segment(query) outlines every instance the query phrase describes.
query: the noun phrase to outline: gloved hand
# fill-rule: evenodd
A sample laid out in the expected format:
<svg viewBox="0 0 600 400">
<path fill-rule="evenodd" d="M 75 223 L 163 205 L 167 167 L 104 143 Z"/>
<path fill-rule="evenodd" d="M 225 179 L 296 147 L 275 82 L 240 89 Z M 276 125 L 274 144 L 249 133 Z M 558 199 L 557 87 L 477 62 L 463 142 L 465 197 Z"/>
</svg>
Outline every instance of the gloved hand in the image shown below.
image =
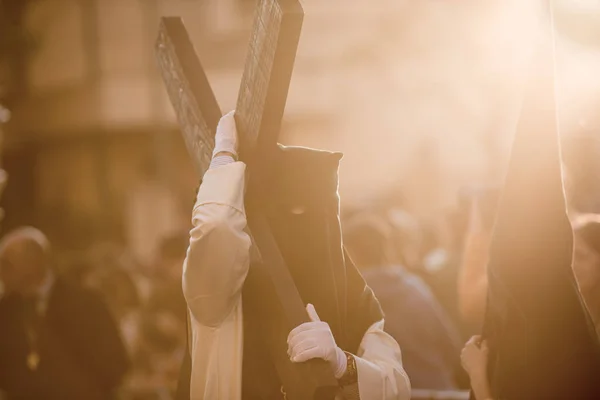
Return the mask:
<svg viewBox="0 0 600 400">
<path fill-rule="evenodd" d="M 473 336 L 466 344 L 461 353 L 461 362 L 463 367 L 472 379 L 475 375 L 481 376 L 486 376 L 489 350 L 486 341 L 482 340 L 481 336 Z"/>
<path fill-rule="evenodd" d="M 287 339 L 288 347 L 288 354 L 292 362 L 303 362 L 317 358 L 323 359 L 329 363 L 336 378 L 340 379 L 346 371 L 347 365 L 347 359 L 345 353 L 337 346 L 329 325 L 325 322 L 321 321 L 313 305 L 309 303 L 306 308 L 311 321 L 303 324 L 297 327 L 291 331 Z"/>
<path fill-rule="evenodd" d="M 235 158 L 237 158 L 238 144 L 237 131 L 234 116 L 236 111 L 231 111 L 220 119 L 216 130 L 215 145 L 213 152 L 213 157 L 219 153 L 224 152 L 230 153 Z"/>
</svg>

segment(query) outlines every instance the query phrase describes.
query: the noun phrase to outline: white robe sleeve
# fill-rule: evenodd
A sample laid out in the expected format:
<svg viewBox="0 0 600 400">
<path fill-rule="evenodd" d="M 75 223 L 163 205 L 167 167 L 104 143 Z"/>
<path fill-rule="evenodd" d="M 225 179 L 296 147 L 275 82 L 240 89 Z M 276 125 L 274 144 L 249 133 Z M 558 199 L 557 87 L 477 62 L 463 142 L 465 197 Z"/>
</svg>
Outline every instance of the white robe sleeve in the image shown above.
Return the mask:
<svg viewBox="0 0 600 400">
<path fill-rule="evenodd" d="M 227 317 L 241 300 L 241 290 L 249 268 L 249 250 L 252 242 L 245 231 L 247 222 L 245 216 L 244 203 L 245 164 L 236 162 L 209 169 L 205 174 L 197 198 L 192 217 L 193 228 L 190 233 L 190 242 L 183 268 L 183 292 L 192 316 L 201 324 L 208 327 L 218 327 Z"/>
<path fill-rule="evenodd" d="M 358 391 L 360 400 L 409 400 L 411 395 L 410 381 L 402 366 L 401 353 L 398 343 L 389 335 L 383 331 L 385 321 L 381 320 L 372 325 L 364 335 L 355 358 L 358 376 Z M 353 398 L 351 386 L 348 391 L 344 390 L 347 399 Z"/>
</svg>

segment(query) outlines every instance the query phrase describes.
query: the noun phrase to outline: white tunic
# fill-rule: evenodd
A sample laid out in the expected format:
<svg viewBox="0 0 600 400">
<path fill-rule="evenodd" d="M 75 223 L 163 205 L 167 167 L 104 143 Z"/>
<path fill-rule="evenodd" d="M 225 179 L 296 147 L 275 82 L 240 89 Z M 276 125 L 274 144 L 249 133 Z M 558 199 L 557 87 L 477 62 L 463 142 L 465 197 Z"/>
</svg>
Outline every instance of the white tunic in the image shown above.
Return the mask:
<svg viewBox="0 0 600 400">
<path fill-rule="evenodd" d="M 249 251 L 251 242 L 244 230 L 246 223 L 244 204 L 245 164 L 237 162 L 207 170 L 193 211 L 191 236 L 183 273 L 183 289 L 190 313 L 192 365 L 190 394 L 192 400 L 241 399 L 243 340 L 242 306 L 241 293 L 250 263 Z M 361 400 L 410 399 L 410 384 L 402 365 L 400 348 L 394 339 L 383 331 L 384 323 L 382 319 L 370 327 L 363 337 L 356 359 L 358 374 L 358 387 Z"/>
</svg>

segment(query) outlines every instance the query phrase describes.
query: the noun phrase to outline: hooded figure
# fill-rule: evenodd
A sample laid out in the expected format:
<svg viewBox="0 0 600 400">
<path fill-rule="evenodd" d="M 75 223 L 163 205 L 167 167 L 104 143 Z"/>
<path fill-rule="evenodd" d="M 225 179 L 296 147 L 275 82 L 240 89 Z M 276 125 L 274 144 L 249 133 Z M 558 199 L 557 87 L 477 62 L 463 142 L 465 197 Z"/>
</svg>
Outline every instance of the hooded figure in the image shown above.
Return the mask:
<svg viewBox="0 0 600 400">
<path fill-rule="evenodd" d="M 562 180 L 559 138 L 556 120 L 556 106 L 554 88 L 554 62 L 551 38 L 553 34 L 546 29 L 546 39 L 538 54 L 517 129 L 504 190 L 501 199 L 491 246 L 488 272 L 489 286 L 487 311 L 483 333 L 489 347 L 488 370 L 491 392 L 494 399 L 518 400 L 565 399 L 600 399 L 600 355 L 598 342 L 575 281 L 572 268 L 573 239 L 571 226 L 566 211 Z"/>
<path fill-rule="evenodd" d="M 409 382 L 402 367 L 400 350 L 396 342 L 383 331 L 383 316 L 377 300 L 343 250 L 339 217 L 338 176 L 340 153 L 278 146 L 269 163 L 269 185 L 261 194 L 261 205 L 272 233 L 312 320 L 293 330 L 288 337 L 288 353 L 293 363 L 319 358 L 328 362 L 340 385 L 338 393 L 346 398 L 377 399 L 409 399 L 410 393 Z M 245 277 L 252 268 L 250 256 L 251 241 L 246 232 L 246 218 L 244 204 L 245 180 L 245 164 L 234 161 L 238 149 L 233 112 L 222 118 L 217 129 L 216 145 L 212 163 L 201 184 L 194 210 L 190 244 L 184 266 L 183 285 L 190 316 L 190 353 L 182 368 L 178 399 L 283 399 L 285 395 L 267 351 L 257 319 L 246 305 Z"/>
</svg>

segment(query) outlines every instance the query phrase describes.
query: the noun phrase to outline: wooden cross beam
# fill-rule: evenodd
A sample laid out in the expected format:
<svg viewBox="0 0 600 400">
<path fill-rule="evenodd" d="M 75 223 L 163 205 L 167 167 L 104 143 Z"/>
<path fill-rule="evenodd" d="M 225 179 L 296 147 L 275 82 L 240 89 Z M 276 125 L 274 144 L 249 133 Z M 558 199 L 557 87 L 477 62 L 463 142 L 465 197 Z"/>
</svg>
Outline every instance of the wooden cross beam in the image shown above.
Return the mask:
<svg viewBox="0 0 600 400">
<path fill-rule="evenodd" d="M 259 0 L 236 109 L 236 123 L 240 140 L 240 157 L 247 162 L 254 181 L 260 181 L 259 166 L 256 161 L 276 146 L 286 101 L 303 19 L 303 10 L 298 0 Z M 319 398 L 330 393 L 337 385 L 332 373 L 324 362 L 315 361 L 303 364 L 293 364 L 288 359 L 286 338 L 291 329 L 309 320 L 304 304 L 274 239 L 264 216 L 257 207 L 247 207 L 249 225 L 255 249 L 258 250 L 260 262 L 253 264 L 245 283 L 245 302 L 252 308 L 264 329 L 262 333 L 284 389 L 289 400 Z M 209 166 L 214 146 L 214 136 L 221 112 L 204 71 L 181 19 L 177 17 L 162 18 L 156 45 L 158 63 L 172 104 L 174 108 L 189 152 L 194 161 L 198 173 L 203 176 Z"/>
</svg>

